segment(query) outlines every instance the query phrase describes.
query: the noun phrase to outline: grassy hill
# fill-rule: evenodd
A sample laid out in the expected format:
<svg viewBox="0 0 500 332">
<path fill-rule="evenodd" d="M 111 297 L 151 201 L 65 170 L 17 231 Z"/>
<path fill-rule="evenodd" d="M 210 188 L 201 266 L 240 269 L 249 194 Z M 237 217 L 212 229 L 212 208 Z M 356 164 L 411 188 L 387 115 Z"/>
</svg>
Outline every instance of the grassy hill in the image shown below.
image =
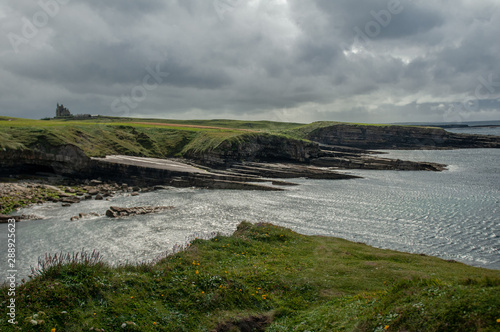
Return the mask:
<svg viewBox="0 0 500 332">
<path fill-rule="evenodd" d="M 189 150 L 203 151 L 216 148 L 222 141 L 239 139 L 244 140 L 256 135 L 283 135 L 279 132 L 301 125 L 294 123 L 285 123 L 265 121 L 257 121 L 253 122 L 232 120 L 185 120 L 141 119 L 102 117 L 85 120 L 59 119 L 43 120 L 36 120 L 5 117 L 0 117 L 0 148 L 16 150 L 28 149 L 40 144 L 48 144 L 52 145 L 71 144 L 78 146 L 89 156 L 93 157 L 114 154 L 123 154 L 136 156 L 157 157 L 166 157 L 181 156 Z"/>
<path fill-rule="evenodd" d="M 5 331 L 73 331 L 238 331 L 242 326 L 269 331 L 498 331 L 500 324 L 500 271 L 487 270 L 426 256 L 383 250 L 335 238 L 302 235 L 274 225 L 242 223 L 232 236 L 216 236 L 209 240 L 195 240 L 184 250 L 153 263 L 112 267 L 102 262 L 97 255 L 85 254 L 79 258 L 49 259 L 36 277 L 17 288 L 16 304 L 18 327 L 7 323 L 7 316 L 0 317 L 0 330 Z M 0 290 L 0 310 L 5 313 L 8 300 L 7 287 Z"/>
<path fill-rule="evenodd" d="M 228 147 L 236 142 L 244 142 L 271 135 L 284 140 L 288 139 L 306 141 L 319 131 L 337 125 L 355 130 L 359 128 L 382 128 L 378 132 L 384 132 L 391 128 L 404 128 L 404 126 L 375 125 L 321 121 L 307 124 L 265 121 L 215 120 L 185 120 L 147 119 L 108 117 L 101 116 L 88 119 L 76 120 L 71 118 L 61 119 L 36 120 L 5 117 L 0 117 L 0 148 L 16 150 L 29 149 L 38 145 L 48 144 L 52 145 L 71 144 L 75 145 L 82 149 L 87 156 L 93 157 L 114 154 L 120 154 L 151 157 L 179 157 L 216 149 L 224 141 Z M 422 127 L 413 127 L 423 131 Z"/>
</svg>

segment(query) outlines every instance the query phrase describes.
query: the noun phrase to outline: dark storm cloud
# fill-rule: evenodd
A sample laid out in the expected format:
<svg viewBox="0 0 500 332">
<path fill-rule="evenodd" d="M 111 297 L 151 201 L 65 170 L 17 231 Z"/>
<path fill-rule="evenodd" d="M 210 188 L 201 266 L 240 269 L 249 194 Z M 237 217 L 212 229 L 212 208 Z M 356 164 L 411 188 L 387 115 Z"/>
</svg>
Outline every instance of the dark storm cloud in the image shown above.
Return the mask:
<svg viewBox="0 0 500 332">
<path fill-rule="evenodd" d="M 52 115 L 55 103 L 62 102 L 75 113 L 192 118 L 211 118 L 224 117 L 297 121 L 332 120 L 373 122 L 462 120 L 499 118 L 500 75 L 498 32 L 500 28 L 500 9 L 495 0 L 474 1 L 362 0 L 317 0 L 313 1 L 285 0 L 222 0 L 208 1 L 186 0 L 156 0 L 144 2 L 129 0 L 96 1 L 43 0 L 35 1 L 21 0 L 0 5 L 0 106 L 3 114 L 38 118 Z"/>
</svg>

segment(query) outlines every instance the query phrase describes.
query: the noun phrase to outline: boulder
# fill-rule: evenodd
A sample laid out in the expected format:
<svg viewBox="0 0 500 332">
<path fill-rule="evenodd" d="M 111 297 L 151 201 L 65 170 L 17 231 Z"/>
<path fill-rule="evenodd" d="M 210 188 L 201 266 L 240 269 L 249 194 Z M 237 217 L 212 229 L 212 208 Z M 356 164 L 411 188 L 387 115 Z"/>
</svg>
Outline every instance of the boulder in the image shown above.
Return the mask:
<svg viewBox="0 0 500 332">
<path fill-rule="evenodd" d="M 156 213 L 167 210 L 173 209 L 173 206 L 161 206 L 155 207 L 151 206 L 135 207 L 125 208 L 121 207 L 111 206 L 106 212 L 106 216 L 112 218 L 129 216 Z"/>
<path fill-rule="evenodd" d="M 70 196 L 72 197 L 65 197 L 60 200 L 61 202 L 66 203 L 80 203 L 81 199 L 75 196 Z"/>
</svg>

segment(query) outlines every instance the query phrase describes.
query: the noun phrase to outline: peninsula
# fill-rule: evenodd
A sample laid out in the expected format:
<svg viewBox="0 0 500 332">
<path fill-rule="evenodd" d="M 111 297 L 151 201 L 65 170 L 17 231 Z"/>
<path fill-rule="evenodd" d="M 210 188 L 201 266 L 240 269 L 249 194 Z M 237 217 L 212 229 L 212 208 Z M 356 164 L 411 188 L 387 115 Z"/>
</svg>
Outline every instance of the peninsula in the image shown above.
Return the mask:
<svg viewBox="0 0 500 332">
<path fill-rule="evenodd" d="M 500 148 L 500 137 L 483 135 L 454 134 L 441 128 L 394 125 L 377 125 L 329 122 L 316 122 L 308 124 L 260 121 L 214 120 L 184 120 L 144 119 L 95 116 L 63 116 L 63 105 L 58 106 L 58 117 L 53 119 L 35 120 L 7 117 L 0 117 L 0 175 L 7 178 L 21 174 L 55 174 L 72 179 L 68 185 L 88 184 L 92 180 L 145 188 L 163 185 L 178 187 L 195 187 L 221 189 L 282 190 L 294 183 L 288 180 L 300 177 L 318 179 L 348 179 L 357 177 L 344 171 L 350 169 L 442 171 L 446 165 L 423 161 L 415 162 L 380 157 L 372 149 L 444 149 L 467 148 Z M 72 200 L 52 190 L 44 195 L 36 195 L 28 190 L 27 196 L 36 198 L 20 200 L 16 203 L 2 201 L 0 214 L 26 204 L 49 200 Z M 94 189 L 77 190 L 83 195 Z M 109 188 L 100 193 L 110 192 Z"/>
</svg>

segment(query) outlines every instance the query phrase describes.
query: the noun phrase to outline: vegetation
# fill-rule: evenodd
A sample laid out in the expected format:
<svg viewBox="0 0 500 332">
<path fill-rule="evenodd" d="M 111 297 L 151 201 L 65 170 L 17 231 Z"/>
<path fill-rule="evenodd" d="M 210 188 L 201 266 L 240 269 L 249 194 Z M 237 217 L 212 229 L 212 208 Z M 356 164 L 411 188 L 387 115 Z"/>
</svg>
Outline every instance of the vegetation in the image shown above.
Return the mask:
<svg viewBox="0 0 500 332">
<path fill-rule="evenodd" d="M 45 188 L 32 188 L 29 193 L 29 195 L 23 192 L 10 193 L 9 195 L 2 195 L 0 198 L 0 214 L 7 214 L 12 212 L 19 208 L 42 202 L 48 201 L 52 198 L 59 198 L 59 192 Z"/>
<path fill-rule="evenodd" d="M 101 117 L 85 120 L 58 119 L 46 120 L 35 120 L 15 118 L 0 117 L 0 149 L 23 150 L 39 145 L 49 145 L 56 146 L 64 144 L 73 144 L 82 149 L 87 156 L 94 157 L 100 157 L 112 154 L 122 154 L 135 156 L 158 157 L 166 157 L 181 156 L 189 151 L 197 152 L 214 149 L 224 141 L 229 140 L 247 139 L 259 135 L 281 135 L 273 130 L 283 130 L 294 127 L 300 124 L 263 121 L 254 122 L 231 120 L 194 120 L 190 121 L 174 120 L 142 119 Z"/>
<path fill-rule="evenodd" d="M 252 140 L 259 136 L 270 135 L 278 136 L 282 139 L 291 139 L 306 140 L 310 133 L 320 128 L 337 124 L 357 126 L 368 126 L 363 124 L 332 122 L 317 122 L 306 124 L 264 121 L 210 120 L 187 120 L 145 119 L 110 117 L 101 116 L 87 119 L 74 120 L 70 118 L 62 119 L 36 120 L 4 117 L 0 117 L 0 149 L 23 150 L 39 145 L 51 145 L 72 144 L 81 148 L 87 156 L 98 157 L 113 154 L 122 154 L 135 156 L 156 157 L 181 157 L 190 152 L 196 153 L 215 149 L 223 142 L 231 143 Z"/>
<path fill-rule="evenodd" d="M 0 317 L 0 330 L 5 331 L 90 331 L 235 331 L 244 324 L 257 330 L 276 331 L 497 331 L 500 326 L 500 272 L 476 268 L 427 256 L 376 249 L 369 246 L 335 238 L 301 235 L 287 229 L 269 224 L 252 224 L 243 222 L 232 236 L 216 236 L 209 240 L 195 240 L 183 250 L 152 263 L 111 267 L 95 253 L 46 257 L 41 263 L 37 275 L 17 288 L 16 305 L 18 326 L 9 324 L 6 316 Z M 9 298 L 5 287 L 0 290 L 0 309 L 5 312 Z"/>
</svg>

